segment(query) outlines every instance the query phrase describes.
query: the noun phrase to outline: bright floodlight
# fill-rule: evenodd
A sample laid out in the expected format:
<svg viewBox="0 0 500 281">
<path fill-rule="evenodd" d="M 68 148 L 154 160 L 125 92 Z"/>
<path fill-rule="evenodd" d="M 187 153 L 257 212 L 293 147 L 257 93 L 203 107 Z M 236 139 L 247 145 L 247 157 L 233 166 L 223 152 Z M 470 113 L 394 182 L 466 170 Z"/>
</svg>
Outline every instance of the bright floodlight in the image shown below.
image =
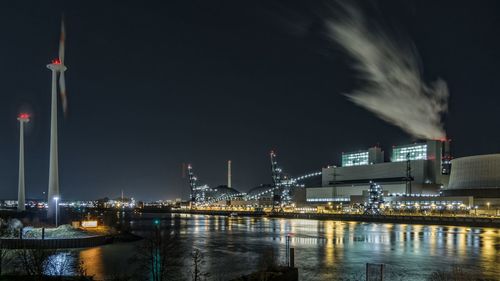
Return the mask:
<svg viewBox="0 0 500 281">
<path fill-rule="evenodd" d="M 55 196 L 53 199 L 56 201 L 60 200 L 59 199 L 59 197 Z"/>
</svg>

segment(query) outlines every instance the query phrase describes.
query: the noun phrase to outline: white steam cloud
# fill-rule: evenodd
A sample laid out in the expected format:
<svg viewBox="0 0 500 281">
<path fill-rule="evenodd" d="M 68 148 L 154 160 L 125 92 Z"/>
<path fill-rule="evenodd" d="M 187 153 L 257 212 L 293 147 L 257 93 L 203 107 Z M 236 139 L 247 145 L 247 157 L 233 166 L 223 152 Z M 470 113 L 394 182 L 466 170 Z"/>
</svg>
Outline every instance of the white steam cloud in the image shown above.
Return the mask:
<svg viewBox="0 0 500 281">
<path fill-rule="evenodd" d="M 343 16 L 327 22 L 328 36 L 340 45 L 355 61 L 353 66 L 360 74 L 361 79 L 365 82 L 362 87 L 346 95 L 354 103 L 372 112 L 382 119 L 399 127 L 416 138 L 433 139 L 444 139 L 446 136 L 441 119 L 442 114 L 448 111 L 448 91 L 446 83 L 440 79 L 429 85 L 423 81 L 417 52 L 413 46 L 405 47 L 392 40 L 379 28 L 369 30 L 361 13 L 353 7 L 342 5 Z"/>
</svg>

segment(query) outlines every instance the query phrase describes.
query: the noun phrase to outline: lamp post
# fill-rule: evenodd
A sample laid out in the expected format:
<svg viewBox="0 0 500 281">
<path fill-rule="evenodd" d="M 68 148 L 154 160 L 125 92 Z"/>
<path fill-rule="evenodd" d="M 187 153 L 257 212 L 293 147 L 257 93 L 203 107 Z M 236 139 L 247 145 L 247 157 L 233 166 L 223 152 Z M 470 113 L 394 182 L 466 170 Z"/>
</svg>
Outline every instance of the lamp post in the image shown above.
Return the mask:
<svg viewBox="0 0 500 281">
<path fill-rule="evenodd" d="M 487 202 L 487 208 L 489 212 L 490 209 L 490 202 Z"/>
<path fill-rule="evenodd" d="M 56 196 L 53 198 L 55 202 L 55 219 L 56 229 L 58 226 L 58 202 L 59 198 L 60 197 Z"/>
</svg>

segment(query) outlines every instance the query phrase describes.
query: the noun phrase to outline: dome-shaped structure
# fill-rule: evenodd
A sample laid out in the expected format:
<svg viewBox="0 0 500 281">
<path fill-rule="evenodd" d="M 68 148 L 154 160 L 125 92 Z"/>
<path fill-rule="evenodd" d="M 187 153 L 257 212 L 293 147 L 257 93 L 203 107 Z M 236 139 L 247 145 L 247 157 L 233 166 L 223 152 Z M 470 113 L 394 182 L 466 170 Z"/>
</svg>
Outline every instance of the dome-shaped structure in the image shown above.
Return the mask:
<svg viewBox="0 0 500 281">
<path fill-rule="evenodd" d="M 223 185 L 212 188 L 213 194 L 215 196 L 229 195 L 231 196 L 235 195 L 240 194 L 240 192 L 234 188 L 230 188 L 224 185 Z"/>
<path fill-rule="evenodd" d="M 247 193 L 247 197 L 251 198 L 255 197 L 266 196 L 272 196 L 272 192 L 269 192 L 269 190 L 272 190 L 272 186 L 270 185 L 261 185 L 256 187 L 255 187 L 248 191 Z"/>
<path fill-rule="evenodd" d="M 234 188 L 230 188 L 224 185 L 223 185 L 212 188 L 211 188 L 206 191 L 206 195 L 205 195 L 208 200 L 217 200 L 232 197 L 236 195 L 240 194 L 240 192 Z"/>
<path fill-rule="evenodd" d="M 453 196 L 470 196 L 487 198 L 488 197 L 500 197 L 500 154 L 490 154 L 488 155 L 479 155 L 459 158 L 452 160 L 452 165 L 449 183 L 448 187 L 443 191 L 444 195 Z"/>
</svg>

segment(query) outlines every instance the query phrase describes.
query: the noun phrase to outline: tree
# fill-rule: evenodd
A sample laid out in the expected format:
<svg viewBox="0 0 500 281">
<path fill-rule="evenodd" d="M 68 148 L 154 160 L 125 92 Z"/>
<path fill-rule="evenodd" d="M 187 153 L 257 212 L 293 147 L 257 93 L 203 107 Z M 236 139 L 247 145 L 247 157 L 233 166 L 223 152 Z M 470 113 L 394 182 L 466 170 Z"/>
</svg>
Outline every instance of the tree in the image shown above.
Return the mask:
<svg viewBox="0 0 500 281">
<path fill-rule="evenodd" d="M 39 247 L 29 249 L 23 248 L 25 249 L 16 250 L 15 261 L 17 263 L 17 267 L 21 272 L 19 273 L 32 277 L 28 280 L 46 280 L 48 275 L 55 276 L 61 279 L 64 276 L 74 274 L 79 278 L 74 280 L 83 280 L 88 281 L 93 280 L 93 276 L 87 276 L 85 266 L 83 262 L 73 262 L 73 253 L 66 251 L 62 251 L 55 249 L 46 249 Z"/>
<path fill-rule="evenodd" d="M 203 266 L 205 262 L 203 253 L 198 249 L 194 249 L 191 254 L 192 262 L 192 280 L 195 281 L 201 281 L 206 280 L 206 279 L 209 275 L 210 274 L 203 271 Z"/>
<path fill-rule="evenodd" d="M 159 221 L 154 223 L 155 224 L 149 236 L 145 238 L 143 242 L 137 249 L 137 256 L 133 261 L 137 262 L 144 270 L 148 275 L 147 280 L 160 281 L 171 280 L 179 275 L 174 273 L 174 268 L 180 266 L 181 266 L 181 253 L 179 245 L 179 237 L 177 232 L 171 231 L 170 226 L 162 230 Z"/>
<path fill-rule="evenodd" d="M 8 265 L 13 261 L 12 250 L 7 249 L 3 247 L 1 240 L 0 243 L 0 275 L 4 274 L 3 273 L 3 267 Z"/>
<path fill-rule="evenodd" d="M 38 248 L 28 249 L 24 248 L 24 249 L 17 250 L 16 254 L 17 258 L 16 259 L 19 264 L 19 268 L 28 276 L 33 276 L 37 280 L 42 280 L 45 273 L 49 267 L 51 261 L 50 256 L 54 255 L 56 251 L 47 249 Z"/>
</svg>

